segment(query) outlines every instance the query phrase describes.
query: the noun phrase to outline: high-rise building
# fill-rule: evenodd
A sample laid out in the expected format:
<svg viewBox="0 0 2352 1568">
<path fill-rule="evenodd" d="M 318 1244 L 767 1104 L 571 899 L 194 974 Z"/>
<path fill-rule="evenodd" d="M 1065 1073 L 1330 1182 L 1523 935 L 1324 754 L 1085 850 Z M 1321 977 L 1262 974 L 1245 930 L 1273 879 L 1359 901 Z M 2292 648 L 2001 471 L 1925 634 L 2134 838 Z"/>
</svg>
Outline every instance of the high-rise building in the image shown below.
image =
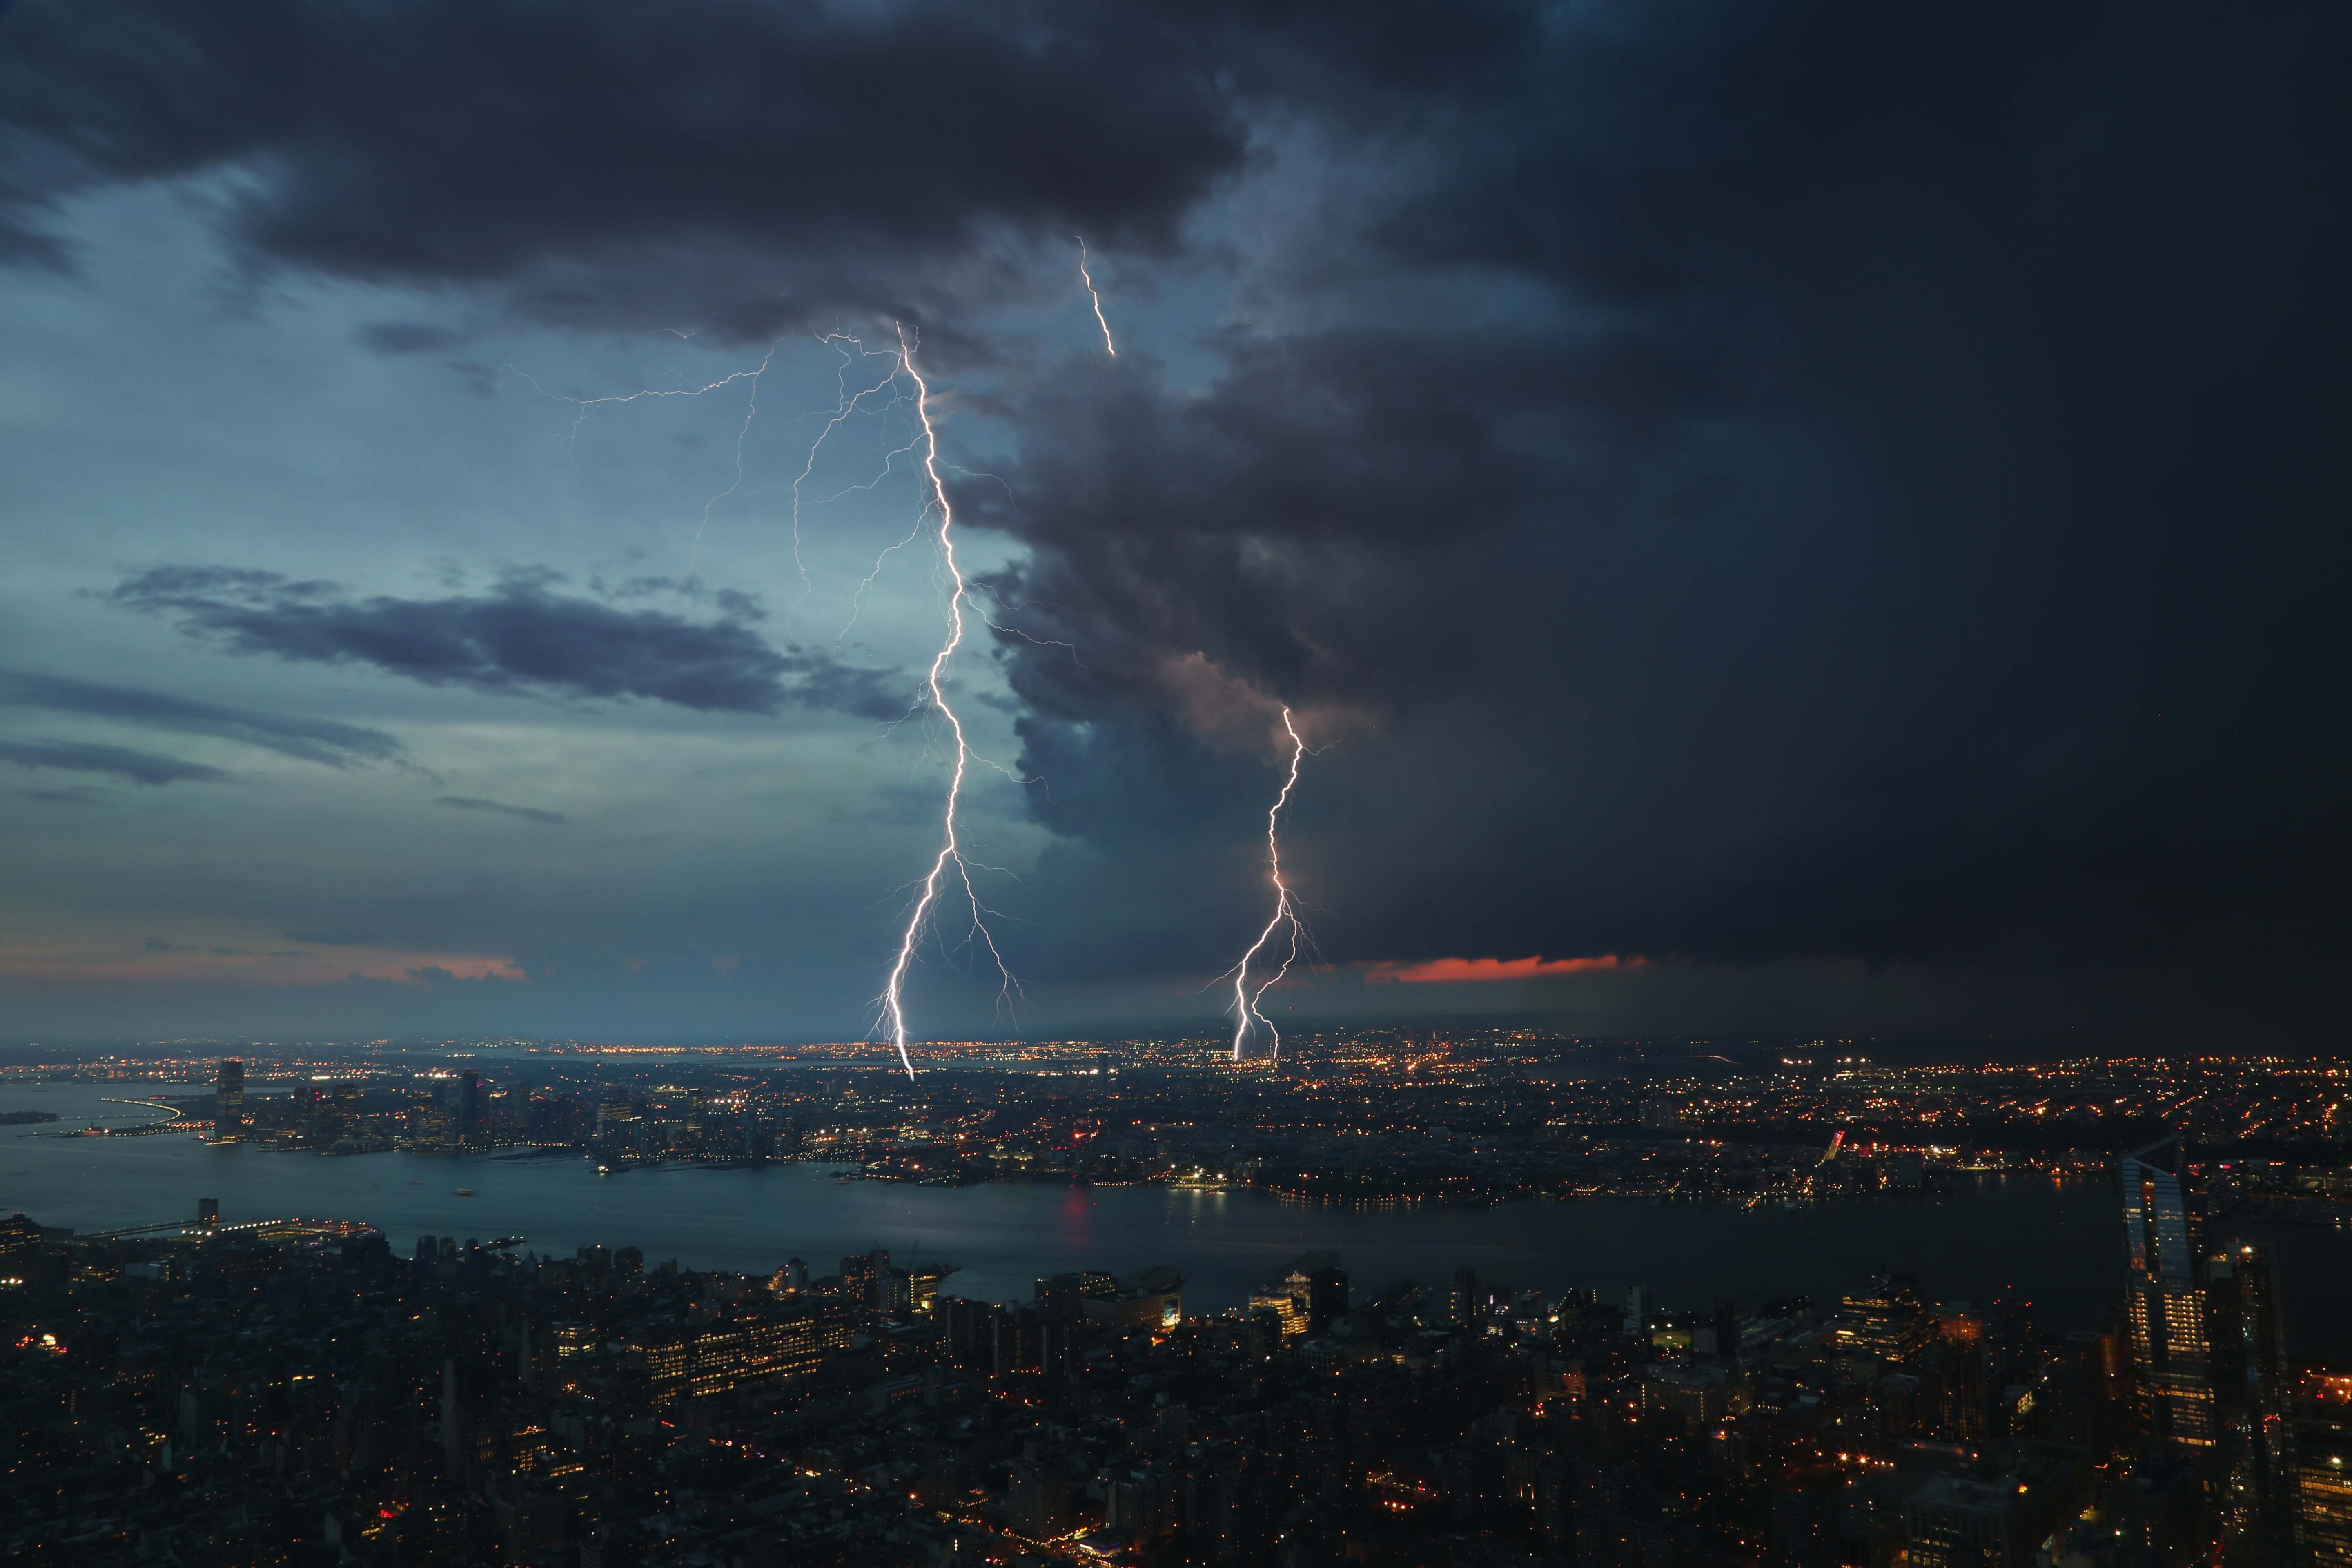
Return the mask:
<svg viewBox="0 0 2352 1568">
<path fill-rule="evenodd" d="M 1869 1291 L 1843 1297 L 1833 1331 L 1835 1349 L 1842 1359 L 1863 1367 L 1874 1375 L 1883 1365 L 1905 1366 L 1938 1336 L 1938 1323 L 1920 1297 L 1915 1282 L 1902 1276 L 1887 1276 L 1876 1280 Z"/>
<path fill-rule="evenodd" d="M 1055 1458 L 1033 1456 L 1015 1462 L 1008 1479 L 1006 1510 L 1014 1531 L 1029 1540 L 1042 1542 L 1059 1538 L 1069 1531 L 1069 1483 L 1066 1471 Z"/>
<path fill-rule="evenodd" d="M 2182 1141 L 2177 1134 L 2123 1156 L 2119 1163 L 2126 1245 L 2127 1301 L 2142 1427 L 2147 1437 L 2178 1449 L 2205 1450 L 2215 1442 L 2214 1404 L 2205 1296 L 2197 1248 L 2198 1219 L 2186 1184 Z"/>
<path fill-rule="evenodd" d="M 2299 1378 L 2293 1404 L 2294 1539 L 2316 1568 L 2352 1568 L 2352 1372 L 2305 1371 Z"/>
<path fill-rule="evenodd" d="M 488 1142 L 483 1119 L 479 1072 L 474 1069 L 466 1069 L 452 1082 L 447 1091 L 446 1131 L 446 1143 L 452 1148 L 468 1150 L 487 1147 Z"/>
<path fill-rule="evenodd" d="M 1270 1315 L 1277 1324 L 1279 1337 L 1286 1341 L 1306 1334 L 1309 1327 L 1304 1295 L 1294 1295 L 1286 1282 L 1281 1286 L 1252 1292 L 1247 1300 L 1247 1310 L 1254 1316 L 1262 1313 Z"/>
<path fill-rule="evenodd" d="M 907 1274 L 908 1307 L 917 1314 L 929 1314 L 934 1309 L 941 1282 L 957 1269 L 956 1265 L 932 1263 L 914 1266 Z"/>
<path fill-rule="evenodd" d="M 1041 1316 L 1051 1321 L 1076 1323 L 1087 1318 L 1087 1300 L 1113 1300 L 1118 1296 L 1118 1282 L 1113 1275 L 1098 1270 L 1083 1270 L 1036 1279 L 1033 1297 Z"/>
<path fill-rule="evenodd" d="M 236 1142 L 243 1139 L 245 1129 L 244 1091 L 245 1078 L 244 1063 L 237 1059 L 226 1059 L 220 1063 L 217 1075 L 214 1142 Z"/>
<path fill-rule="evenodd" d="M 1715 1353 L 1727 1360 L 1737 1360 L 1740 1350 L 1741 1337 L 1740 1319 L 1736 1303 L 1728 1300 L 1717 1303 L 1712 1317 L 1711 1323 L 1715 1342 Z"/>
<path fill-rule="evenodd" d="M 1467 1265 L 1458 1268 L 1446 1289 L 1444 1302 L 1445 1321 L 1456 1326 L 1467 1326 L 1473 1321 L 1477 1311 L 1478 1288 L 1475 1270 Z"/>
<path fill-rule="evenodd" d="M 873 1308 L 878 1281 L 887 1274 L 890 1267 L 888 1251 L 884 1248 L 877 1248 L 869 1254 L 844 1256 L 839 1266 L 843 1295 L 862 1308 Z"/>
<path fill-rule="evenodd" d="M 1349 1309 L 1349 1279 L 1347 1272 L 1334 1263 L 1313 1270 L 1308 1274 L 1307 1310 L 1310 1331 L 1319 1333 L 1327 1331 L 1336 1322 L 1346 1318 Z"/>
<path fill-rule="evenodd" d="M 842 1303 L 806 1300 L 765 1310 L 756 1317 L 704 1328 L 678 1328 L 656 1331 L 637 1340 L 633 1348 L 647 1372 L 656 1403 L 665 1405 L 683 1397 L 708 1397 L 742 1386 L 783 1380 L 813 1371 L 849 1344 L 855 1324 L 854 1314 Z"/>
<path fill-rule="evenodd" d="M 42 1249 L 42 1234 L 39 1226 L 21 1212 L 16 1212 L 8 1216 L 0 1218 L 0 1268 L 29 1259 Z"/>
<path fill-rule="evenodd" d="M 2320 1199 L 2262 1198 L 2241 1203 L 2215 1218 L 2208 1276 L 2219 1348 L 2231 1350 L 2221 1412 L 2229 1471 L 2223 1526 L 2250 1561 L 2288 1561 L 2352 1568 L 2352 1206 Z"/>
</svg>

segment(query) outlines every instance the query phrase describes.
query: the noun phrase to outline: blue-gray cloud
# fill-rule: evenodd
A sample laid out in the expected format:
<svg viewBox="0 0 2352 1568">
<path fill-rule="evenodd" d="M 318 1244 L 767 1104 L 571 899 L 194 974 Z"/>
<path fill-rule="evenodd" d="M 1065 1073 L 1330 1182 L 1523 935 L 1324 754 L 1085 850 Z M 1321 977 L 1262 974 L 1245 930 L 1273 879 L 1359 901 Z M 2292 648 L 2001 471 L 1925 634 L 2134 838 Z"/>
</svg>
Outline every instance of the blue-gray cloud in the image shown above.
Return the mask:
<svg viewBox="0 0 2352 1568">
<path fill-rule="evenodd" d="M 0 58 L 0 126 L 16 153 L 0 180 L 0 246 L 24 258 L 65 267 L 71 254 L 41 220 L 61 195 L 96 184 L 236 171 L 240 193 L 222 212 L 247 254 L 364 279 L 509 283 L 517 307 L 552 319 L 690 321 L 751 332 L 842 305 L 923 310 L 943 303 L 940 275 L 1003 231 L 1152 247 L 1172 246 L 1180 216 L 1246 159 L 1248 129 L 1205 44 L 1209 31 L 1150 7 L 1056 0 L 1004 10 L 927 1 L 878 8 L 770 6 L 680 0 L 656 21 L 626 0 L 441 0 L 384 7 L 310 0 L 129 0 L 100 19 L 68 0 L 29 0 L 16 7 Z M 1018 280 L 998 268 L 972 286 L 984 292 Z M 375 346 L 396 350 L 415 341 L 396 330 Z"/>
<path fill-rule="evenodd" d="M 563 814 L 547 809 L 517 805 L 480 797 L 446 795 L 436 798 L 435 804 L 457 809 L 501 815 L 541 825 L 563 825 L 568 819 Z"/>
<path fill-rule="evenodd" d="M 229 651 L 327 664 L 360 664 L 432 686 L 461 686 L 492 693 L 579 699 L 646 699 L 705 712 L 774 713 L 789 706 L 827 709 L 877 721 L 900 717 L 913 700 L 895 671 L 846 666 L 826 655 L 772 647 L 736 617 L 700 623 L 656 609 L 631 609 L 552 591 L 550 573 L 510 573 L 489 593 L 428 599 L 348 596 L 338 585 L 258 570 L 173 565 L 142 571 L 116 586 L 109 596 L 116 605 L 171 620 L 190 636 L 216 642 Z"/>
<path fill-rule="evenodd" d="M 218 768 L 148 752 L 106 744 L 51 740 L 30 742 L 0 742 L 0 762 L 28 768 L 91 773 L 113 777 L 139 785 L 158 786 L 179 782 L 218 782 L 232 776 Z"/>
<path fill-rule="evenodd" d="M 403 751 L 400 741 L 383 731 L 332 721 L 277 715 L 140 689 L 36 673 L 0 669 L 0 705 L 69 713 L 121 723 L 228 740 L 337 768 L 358 763 L 395 760 Z"/>
</svg>

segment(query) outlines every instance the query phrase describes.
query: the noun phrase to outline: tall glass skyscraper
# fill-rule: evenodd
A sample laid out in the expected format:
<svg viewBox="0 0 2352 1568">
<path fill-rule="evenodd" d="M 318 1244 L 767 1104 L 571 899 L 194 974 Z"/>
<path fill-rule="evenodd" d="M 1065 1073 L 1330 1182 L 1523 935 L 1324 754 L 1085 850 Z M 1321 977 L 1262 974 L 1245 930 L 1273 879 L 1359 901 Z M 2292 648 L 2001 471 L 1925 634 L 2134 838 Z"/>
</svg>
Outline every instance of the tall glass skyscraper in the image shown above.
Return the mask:
<svg viewBox="0 0 2352 1568">
<path fill-rule="evenodd" d="M 2151 1437 L 2176 1447 L 2202 1451 L 2215 1442 L 2214 1403 L 2203 1275 L 2197 1251 L 2199 1219 L 2186 1188 L 2182 1141 L 2177 1134 L 2126 1155 L 2119 1162 L 2127 1251 L 2127 1303 L 2143 1430 Z"/>
<path fill-rule="evenodd" d="M 226 1059 L 219 1064 L 215 1092 L 215 1142 L 236 1142 L 242 1141 L 245 1129 L 244 1096 L 244 1063 L 237 1059 Z"/>
</svg>

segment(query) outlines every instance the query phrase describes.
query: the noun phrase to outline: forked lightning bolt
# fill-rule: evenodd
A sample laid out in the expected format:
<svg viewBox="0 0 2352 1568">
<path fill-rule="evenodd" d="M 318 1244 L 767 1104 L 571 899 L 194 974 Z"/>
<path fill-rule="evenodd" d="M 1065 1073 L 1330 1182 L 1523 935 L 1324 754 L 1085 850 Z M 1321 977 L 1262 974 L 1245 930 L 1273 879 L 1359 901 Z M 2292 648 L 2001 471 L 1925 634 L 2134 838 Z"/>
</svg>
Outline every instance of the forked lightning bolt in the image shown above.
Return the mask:
<svg viewBox="0 0 2352 1568">
<path fill-rule="evenodd" d="M 1258 1006 L 1265 992 L 1282 980 L 1297 958 L 1304 932 L 1283 874 L 1279 853 L 1279 818 L 1297 785 L 1306 749 L 1286 706 L 1282 710 L 1283 722 L 1293 746 L 1286 777 L 1267 815 L 1267 841 L 1270 882 L 1276 895 L 1275 909 L 1269 921 L 1232 973 L 1234 978 L 1234 1006 L 1236 1026 L 1233 1045 L 1233 1060 L 1242 1061 L 1244 1045 L 1253 1022 L 1265 1028 L 1270 1037 L 1270 1058 L 1278 1058 L 1280 1033 Z M 1287 942 L 1280 964 L 1253 990 L 1250 985 L 1250 967 L 1280 930 L 1287 928 Z"/>
<path fill-rule="evenodd" d="M 734 444 L 734 476 L 729 486 L 708 498 L 702 507 L 689 552 L 689 565 L 698 558 L 698 548 L 715 506 L 740 491 L 744 479 L 744 446 L 758 412 L 758 391 L 761 379 L 772 362 L 778 346 L 772 343 L 758 366 L 751 370 L 735 372 L 698 388 L 643 389 L 631 394 L 583 398 L 548 392 L 536 379 L 509 364 L 500 366 L 500 379 L 509 373 L 548 399 L 572 405 L 578 410 L 569 434 L 573 446 L 592 409 L 603 405 L 625 405 L 646 399 L 697 398 L 742 381 L 751 383 L 746 410 Z M 797 510 L 794 537 L 796 563 L 798 560 Z M 684 340 L 691 335 L 664 328 Z"/>
<path fill-rule="evenodd" d="M 909 1078 L 914 1078 L 902 994 L 918 946 L 938 906 L 947 874 L 953 870 L 972 910 L 973 931 L 994 962 L 1009 993 L 1017 986 L 988 927 L 959 835 L 959 815 L 966 773 L 974 757 L 961 718 L 949 700 L 945 681 L 949 667 L 965 637 L 968 586 L 955 555 L 952 508 L 944 487 L 927 381 L 912 362 L 912 345 L 901 327 L 895 352 L 869 350 L 853 337 L 835 333 L 819 339 L 842 357 L 836 402 L 790 487 L 793 554 L 805 588 L 808 574 L 800 555 L 803 490 L 828 436 L 904 377 L 912 384 L 918 430 L 913 442 L 885 458 L 883 475 L 853 489 L 871 489 L 905 450 L 919 451 L 926 497 L 915 528 L 935 515 L 942 563 L 950 580 L 948 634 L 926 671 L 925 693 L 953 737 L 952 766 L 943 810 L 942 841 L 913 904 L 880 1001 L 881 1019 Z M 574 437 L 593 407 L 657 398 L 697 397 L 747 380 L 752 391 L 736 437 L 733 482 L 705 502 L 695 535 L 697 547 L 715 505 L 740 490 L 744 478 L 744 446 L 758 412 L 757 389 L 776 352 L 772 345 L 756 368 L 729 374 L 698 388 L 643 390 L 622 395 L 582 398 L 550 393 L 520 370 L 512 373 L 543 395 L 575 405 Z M 893 362 L 887 374 L 853 393 L 847 384 L 848 367 L 859 357 L 887 357 Z M 1096 295 L 1095 310 L 1113 355 L 1108 326 Z"/>
<path fill-rule="evenodd" d="M 1108 354 L 1111 357 L 1117 357 L 1117 351 L 1110 329 L 1104 312 L 1099 293 L 1093 281 L 1088 268 L 1087 247 L 1083 237 L 1074 236 L 1080 247 L 1078 264 L 1082 281 L 1089 295 L 1095 314 L 1100 326 Z"/>
<path fill-rule="evenodd" d="M 1009 984 L 1011 976 L 982 917 L 982 911 L 958 836 L 958 811 L 971 754 L 961 721 L 947 699 L 944 673 L 964 637 L 967 584 L 957 561 L 952 535 L 953 512 L 939 471 L 937 436 L 930 415 L 928 383 L 912 363 L 910 346 L 901 327 L 898 335 L 898 363 L 916 388 L 915 407 L 919 428 L 920 460 L 928 493 L 925 510 L 936 511 L 941 559 L 950 581 L 948 635 L 929 667 L 926 679 L 927 696 L 949 726 L 953 741 L 953 762 L 944 806 L 942 842 L 913 905 L 881 999 L 883 1020 L 911 1081 L 915 1075 L 909 1054 L 901 992 L 918 944 L 938 899 L 944 877 L 952 866 L 972 907 L 974 929 Z"/>
</svg>

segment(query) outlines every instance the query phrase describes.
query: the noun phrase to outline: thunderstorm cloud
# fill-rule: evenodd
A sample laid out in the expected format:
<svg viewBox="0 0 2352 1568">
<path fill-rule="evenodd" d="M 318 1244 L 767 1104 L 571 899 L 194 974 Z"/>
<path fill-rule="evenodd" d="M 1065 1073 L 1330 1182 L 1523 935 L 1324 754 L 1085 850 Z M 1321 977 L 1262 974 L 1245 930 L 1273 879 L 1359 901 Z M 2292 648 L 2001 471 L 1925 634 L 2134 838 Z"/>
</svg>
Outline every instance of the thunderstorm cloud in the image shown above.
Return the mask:
<svg viewBox="0 0 2352 1568">
<path fill-rule="evenodd" d="M 818 335 L 915 333 L 939 392 L 948 487 L 984 590 L 956 680 L 987 734 L 971 797 L 1015 964 L 1069 1024 L 1207 1015 L 1199 989 L 1261 922 L 1271 721 L 1286 705 L 1313 743 L 1284 847 L 1334 979 L 1316 1006 L 1520 1005 L 1580 1026 L 2333 1040 L 2352 862 L 2345 597 L 2352 583 L 2352 10 L 2321 1 L 1893 7 L 1839 0 L 1611 6 L 1043 0 L 1015 7 L 311 0 L 21 2 L 0 15 L 0 244 L 30 300 L 6 318 L 27 376 L 6 528 L 20 562 L 0 625 L 0 763 L 115 784 L 221 779 L 229 745 L 318 764 L 249 790 L 141 792 L 152 815 L 305 802 L 301 843 L 341 868 L 368 810 L 405 823 L 370 870 L 309 871 L 260 825 L 238 877 L 188 871 L 162 838 L 95 883 L 37 854 L 25 875 L 103 927 L 142 896 L 274 942 L 324 930 L 425 955 L 513 955 L 521 981 L 352 992 L 352 1026 L 855 1033 L 900 884 L 931 850 L 940 733 L 917 699 L 944 604 L 893 412 L 839 434 L 869 445 L 800 488 L 810 441 L 866 365 Z M 927 949 L 928 1017 L 1001 1026 Z M 1121 351 L 1109 359 L 1075 279 L 1082 234 Z M 454 809 L 567 831 L 455 832 Z M 50 1017 L 110 1019 L 112 1002 L 68 998 Z M 125 744 L 178 735 L 204 763 Z"/>
</svg>

